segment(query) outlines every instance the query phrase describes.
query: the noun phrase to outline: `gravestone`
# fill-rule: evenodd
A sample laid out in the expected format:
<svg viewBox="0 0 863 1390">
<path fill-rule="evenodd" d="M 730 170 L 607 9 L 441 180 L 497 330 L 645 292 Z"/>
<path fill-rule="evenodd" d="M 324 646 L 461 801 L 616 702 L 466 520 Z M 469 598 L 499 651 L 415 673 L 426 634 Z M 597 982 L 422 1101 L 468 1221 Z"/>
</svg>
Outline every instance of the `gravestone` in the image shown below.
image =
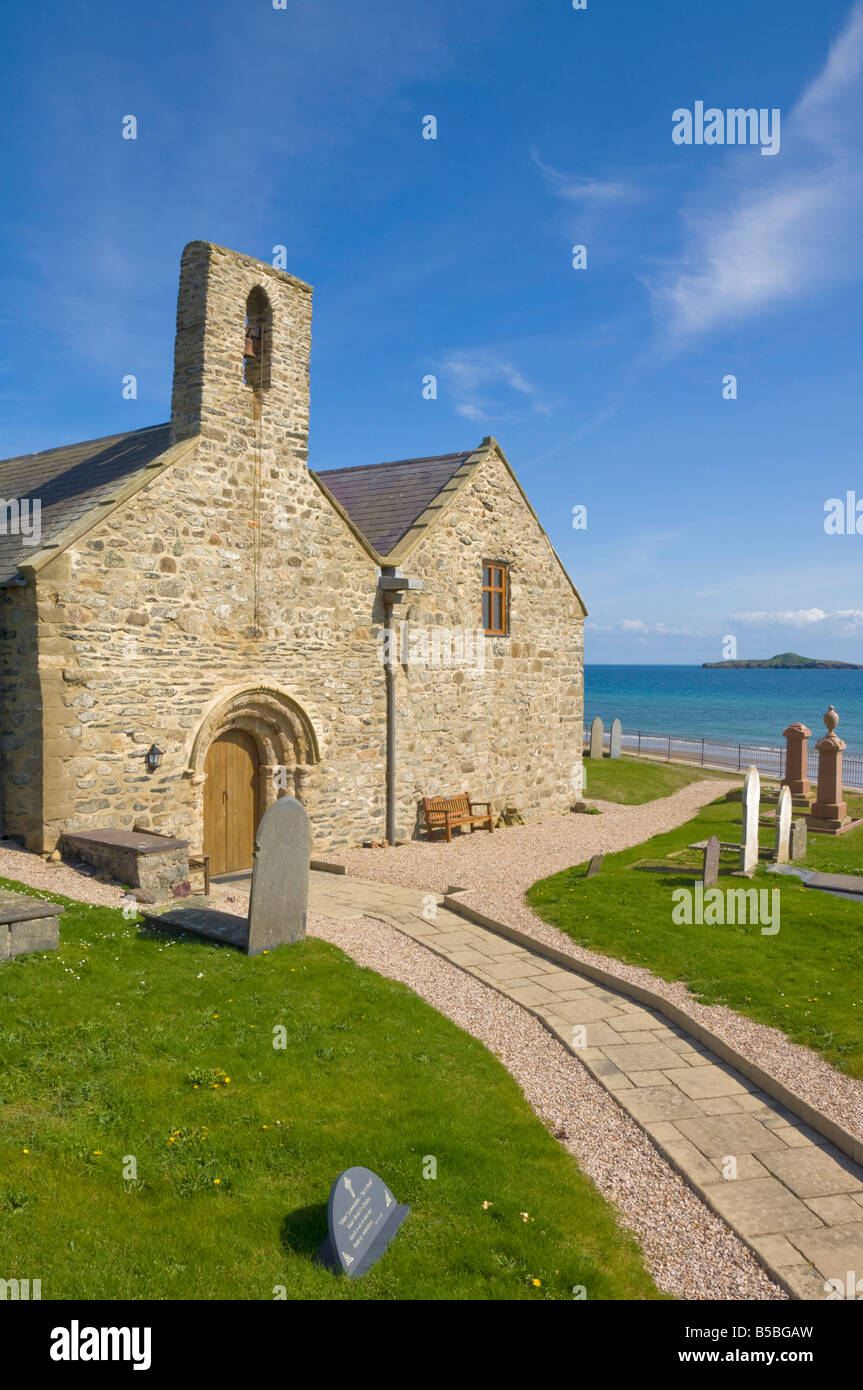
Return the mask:
<svg viewBox="0 0 863 1390">
<path fill-rule="evenodd" d="M 615 718 L 611 726 L 610 741 L 610 756 L 613 760 L 621 758 L 622 735 L 622 725 L 619 718 Z"/>
<path fill-rule="evenodd" d="M 139 905 L 145 925 L 164 930 L 190 932 L 234 947 L 249 955 L 255 955 L 287 943 L 305 940 L 309 881 L 311 832 L 308 816 L 303 806 L 292 797 L 283 797 L 267 809 L 256 832 L 249 912 L 247 919 L 212 908 L 210 898 L 198 895 L 183 899 L 183 906 Z"/>
<path fill-rule="evenodd" d="M 808 832 L 806 820 L 801 817 L 793 820 L 791 827 L 790 840 L 790 857 L 792 861 L 804 858 L 807 852 Z"/>
<path fill-rule="evenodd" d="M 601 760 L 603 756 L 604 729 L 602 719 L 598 716 L 592 721 L 590 741 L 590 758 L 593 760 Z"/>
<path fill-rule="evenodd" d="M 752 764 L 746 774 L 743 791 L 743 828 L 740 861 L 740 870 L 743 874 L 751 875 L 757 866 L 759 845 L 758 840 L 760 797 L 760 776 L 757 768 Z"/>
<path fill-rule="evenodd" d="M 381 1258 L 410 1211 L 409 1206 L 399 1204 L 383 1181 L 369 1169 L 357 1166 L 340 1173 L 331 1190 L 328 1205 L 328 1238 L 317 1251 L 316 1260 L 336 1272 L 342 1272 L 353 1278 L 363 1275 Z"/>
<path fill-rule="evenodd" d="M 246 954 L 254 955 L 286 943 L 304 940 L 306 934 L 311 836 L 309 819 L 304 807 L 295 798 L 287 796 L 276 801 L 266 810 L 256 833 L 249 911 L 249 930 Z"/>
<path fill-rule="evenodd" d="M 707 842 L 704 851 L 702 882 L 705 889 L 716 887 L 718 880 L 719 872 L 720 840 L 714 835 Z"/>
<path fill-rule="evenodd" d="M 792 816 L 792 794 L 788 785 L 783 785 L 780 790 L 776 817 L 776 833 L 774 858 L 776 863 L 787 863 L 790 856 L 790 843 Z"/>
<path fill-rule="evenodd" d="M 587 878 L 591 878 L 595 876 L 600 872 L 604 859 L 604 854 L 600 854 L 592 857 L 590 861 L 586 876 Z"/>
</svg>

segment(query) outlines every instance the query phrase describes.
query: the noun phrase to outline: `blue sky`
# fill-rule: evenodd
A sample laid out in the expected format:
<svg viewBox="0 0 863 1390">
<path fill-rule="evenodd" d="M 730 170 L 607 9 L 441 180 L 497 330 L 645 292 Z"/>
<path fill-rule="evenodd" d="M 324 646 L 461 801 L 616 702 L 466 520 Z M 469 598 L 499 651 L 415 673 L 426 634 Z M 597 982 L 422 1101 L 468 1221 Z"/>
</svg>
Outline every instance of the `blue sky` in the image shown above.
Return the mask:
<svg viewBox="0 0 863 1390">
<path fill-rule="evenodd" d="M 186 241 L 203 238 L 270 260 L 274 245 L 287 246 L 287 269 L 314 284 L 311 465 L 323 468 L 472 448 L 488 433 L 498 437 L 589 609 L 588 662 L 695 662 L 721 659 L 723 636 L 735 635 L 741 658 L 792 651 L 863 661 L 863 535 L 825 535 L 824 503 L 853 489 L 863 501 L 861 286 L 863 226 L 863 5 L 840 0 L 592 1 L 580 12 L 567 0 L 294 0 L 278 11 L 269 0 L 127 6 L 95 0 L 80 8 L 36 0 L 3 13 L 0 103 L 4 144 L 2 312 L 6 350 L 0 376 L 1 457 L 167 420 L 179 255 Z M 766 158 L 757 146 L 675 145 L 671 114 L 695 105 L 781 110 L 781 151 Z M 588 246 L 587 270 L 572 269 L 572 245 Z M 138 400 L 121 398 L 124 374 L 137 375 Z M 120 138 L 124 115 L 137 116 L 138 140 Z M 422 399 L 422 378 L 437 375 L 438 399 Z M 422 140 L 422 118 L 437 117 L 438 140 Z M 572 529 L 574 506 L 587 506 L 587 530 Z M 738 377 L 738 399 L 722 399 L 726 375 Z"/>
</svg>

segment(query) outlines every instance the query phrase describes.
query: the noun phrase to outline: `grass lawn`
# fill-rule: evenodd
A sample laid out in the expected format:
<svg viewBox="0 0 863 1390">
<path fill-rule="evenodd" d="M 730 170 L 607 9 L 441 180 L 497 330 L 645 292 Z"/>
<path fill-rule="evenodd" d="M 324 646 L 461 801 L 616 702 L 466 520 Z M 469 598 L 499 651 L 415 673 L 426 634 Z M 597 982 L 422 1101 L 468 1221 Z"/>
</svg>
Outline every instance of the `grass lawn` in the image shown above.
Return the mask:
<svg viewBox="0 0 863 1390">
<path fill-rule="evenodd" d="M 809 835 L 807 842 L 807 856 L 801 863 L 803 867 L 823 872 L 847 873 L 863 875 L 863 827 L 840 836 L 820 835 Z M 863 796 L 853 793 L 845 793 L 849 816 L 855 820 L 863 820 Z"/>
<path fill-rule="evenodd" d="M 700 867 L 701 854 L 685 850 L 687 845 L 715 834 L 723 841 L 740 841 L 742 808 L 740 802 L 719 801 L 709 806 L 685 826 L 656 837 L 638 847 L 607 857 L 599 876 L 587 881 L 582 865 L 538 882 L 526 896 L 536 913 L 585 946 L 629 963 L 643 965 L 666 980 L 683 981 L 707 1003 L 723 1003 L 740 1013 L 780 1029 L 796 1041 L 815 1049 L 838 1068 L 863 1079 L 863 905 L 804 888 L 795 878 L 768 874 L 761 865 L 751 883 L 722 874 L 718 885 L 724 890 L 743 887 L 780 890 L 781 926 L 777 935 L 762 935 L 759 925 L 676 925 L 672 918 L 674 888 L 694 886 L 693 875 L 681 872 L 685 866 Z M 863 828 L 838 838 L 811 836 L 805 866 L 863 873 Z M 675 853 L 665 872 L 638 871 L 631 866 L 641 861 L 656 865 Z M 773 828 L 762 827 L 761 844 L 773 843 Z M 720 868 L 734 867 L 724 856 Z"/>
<path fill-rule="evenodd" d="M 194 939 L 144 932 L 115 910 L 55 899 L 68 907 L 61 921 L 61 950 L 0 965 L 0 1243 L 3 1277 L 42 1278 L 42 1299 L 271 1299 L 280 1284 L 291 1299 L 568 1299 L 583 1284 L 591 1301 L 661 1298 L 644 1269 L 636 1243 L 617 1224 L 612 1210 L 532 1112 L 515 1081 L 489 1051 L 402 986 L 356 966 L 341 951 L 315 939 L 254 958 Z M 326 1201 L 337 1172 L 357 1163 L 374 1169 L 412 1211 L 381 1263 L 359 1281 L 336 1276 L 313 1264 L 312 1255 L 326 1234 Z M 424 1160 L 437 1158 L 437 1179 L 423 1178 Z M 274 1049 L 274 1028 L 286 1028 L 287 1047 Z"/>
<path fill-rule="evenodd" d="M 583 761 L 585 777 L 584 796 L 588 798 L 629 805 L 642 804 L 655 799 L 668 796 L 695 782 L 712 779 L 727 779 L 735 774 L 679 764 L 648 761 L 640 758 L 623 756 L 619 759 L 604 757 L 602 761 L 592 761 L 586 756 Z"/>
</svg>

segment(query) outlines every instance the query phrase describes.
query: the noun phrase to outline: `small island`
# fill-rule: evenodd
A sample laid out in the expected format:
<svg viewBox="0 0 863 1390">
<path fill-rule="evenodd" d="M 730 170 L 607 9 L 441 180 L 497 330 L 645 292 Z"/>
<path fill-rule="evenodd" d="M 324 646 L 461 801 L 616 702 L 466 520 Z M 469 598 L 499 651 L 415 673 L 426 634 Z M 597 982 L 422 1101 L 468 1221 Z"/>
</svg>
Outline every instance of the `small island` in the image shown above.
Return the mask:
<svg viewBox="0 0 863 1390">
<path fill-rule="evenodd" d="M 766 660 L 728 660 L 711 663 L 703 663 L 701 669 L 837 669 L 862 670 L 862 665 L 833 660 L 817 660 L 804 657 L 794 653 L 783 653 Z"/>
</svg>

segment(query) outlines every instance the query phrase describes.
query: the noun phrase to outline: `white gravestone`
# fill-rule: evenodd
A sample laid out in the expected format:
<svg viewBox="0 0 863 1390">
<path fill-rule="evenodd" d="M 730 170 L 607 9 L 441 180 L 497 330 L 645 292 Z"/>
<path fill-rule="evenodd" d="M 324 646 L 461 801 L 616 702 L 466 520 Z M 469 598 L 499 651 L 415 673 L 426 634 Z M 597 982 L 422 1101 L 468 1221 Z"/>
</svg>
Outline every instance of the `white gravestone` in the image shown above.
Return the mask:
<svg viewBox="0 0 863 1390">
<path fill-rule="evenodd" d="M 775 863 L 788 863 L 790 856 L 790 845 L 792 814 L 792 797 L 790 789 L 787 785 L 781 788 L 779 796 L 776 819 Z"/>
<path fill-rule="evenodd" d="M 619 718 L 615 718 L 611 726 L 610 741 L 610 756 L 613 760 L 621 758 L 622 735 L 622 725 Z"/>
<path fill-rule="evenodd" d="M 602 720 L 598 715 L 593 721 L 591 728 L 590 745 L 590 758 L 593 760 L 601 760 L 603 756 L 603 751 L 604 729 Z"/>
<path fill-rule="evenodd" d="M 752 764 L 746 775 L 743 791 L 743 827 L 740 864 L 741 872 L 750 876 L 758 865 L 759 836 L 760 778 L 757 768 Z"/>
</svg>

